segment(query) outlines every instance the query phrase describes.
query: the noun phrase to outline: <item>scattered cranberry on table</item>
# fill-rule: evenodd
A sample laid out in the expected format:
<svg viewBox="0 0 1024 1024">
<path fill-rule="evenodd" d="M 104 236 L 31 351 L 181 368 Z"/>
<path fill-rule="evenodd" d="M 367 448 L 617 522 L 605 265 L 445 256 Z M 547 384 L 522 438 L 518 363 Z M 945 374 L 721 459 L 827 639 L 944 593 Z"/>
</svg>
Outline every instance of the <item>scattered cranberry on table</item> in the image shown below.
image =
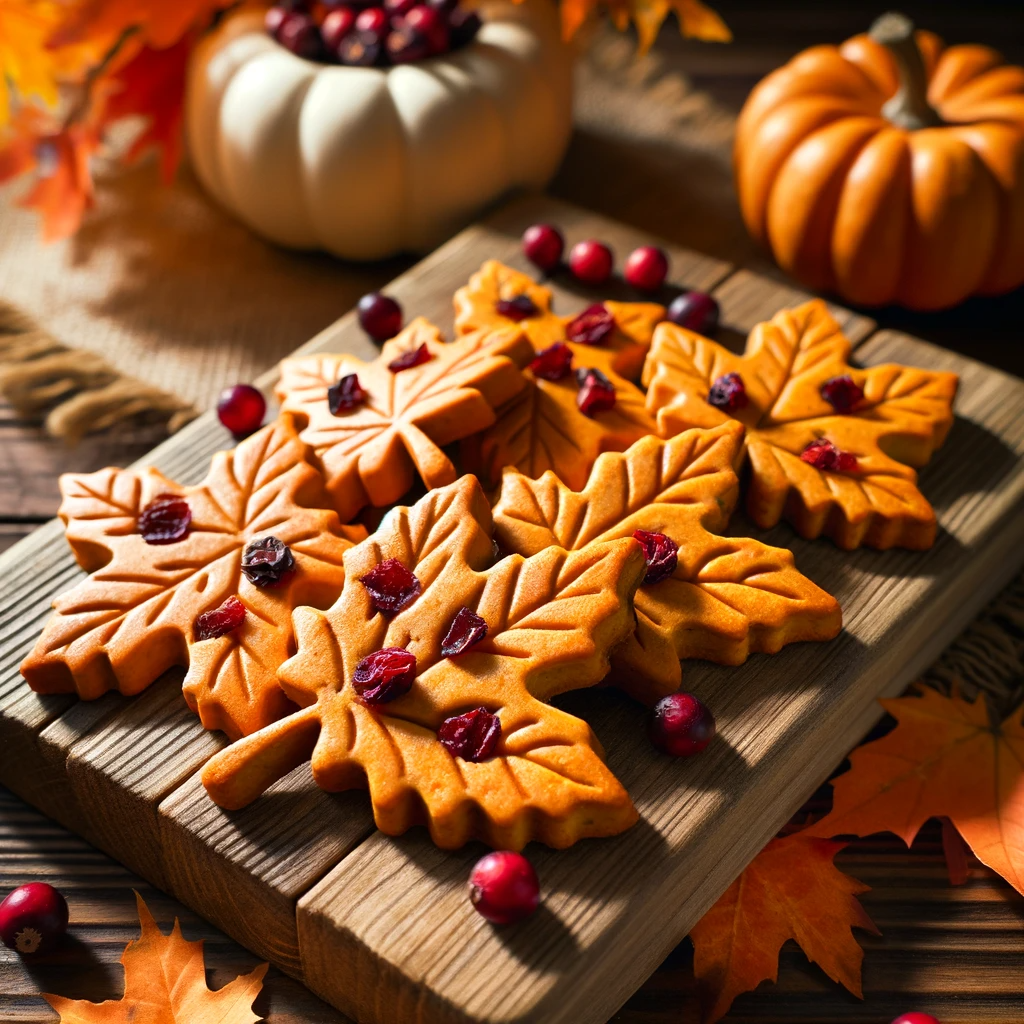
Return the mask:
<svg viewBox="0 0 1024 1024">
<path fill-rule="evenodd" d="M 569 261 L 570 272 L 581 282 L 594 286 L 604 284 L 611 275 L 614 259 L 611 249 L 602 242 L 592 239 L 578 242 L 570 252 Z"/>
<path fill-rule="evenodd" d="M 393 299 L 378 292 L 374 292 L 363 296 L 358 303 L 358 319 L 364 331 L 375 341 L 382 342 L 392 338 L 401 331 L 403 320 L 403 312 L 401 306 Z"/>
<path fill-rule="evenodd" d="M 667 319 L 676 324 L 701 334 L 711 334 L 716 330 L 719 320 L 719 305 L 713 297 L 705 293 L 697 291 L 687 291 L 676 297 L 669 306 L 667 312 Z"/>
<path fill-rule="evenodd" d="M 664 250 L 654 246 L 641 246 L 634 250 L 627 259 L 624 269 L 624 277 L 631 286 L 642 292 L 656 292 L 665 282 L 669 268 L 669 260 Z"/>
<path fill-rule="evenodd" d="M 23 885 L 13 890 L 0 904 L 0 938 L 7 947 L 21 954 L 49 953 L 66 931 L 69 918 L 68 905 L 63 895 L 49 883 L 35 882 Z"/>
<path fill-rule="evenodd" d="M 470 899 L 477 911 L 491 923 L 501 925 L 516 923 L 531 915 L 539 904 L 540 890 L 537 876 L 530 862 L 521 854 L 510 851 L 496 851 L 486 855 L 477 862 L 470 876 Z"/>
<path fill-rule="evenodd" d="M 266 401 L 261 391 L 251 385 L 239 384 L 224 389 L 219 396 L 217 404 L 217 414 L 221 424 L 237 437 L 245 437 L 259 429 L 263 423 L 266 411 Z"/>
<path fill-rule="evenodd" d="M 707 707 L 693 694 L 678 692 L 662 698 L 655 706 L 650 717 L 649 732 L 652 743 L 661 751 L 676 757 L 688 757 L 703 751 L 715 736 L 716 730 L 715 719 Z"/>
<path fill-rule="evenodd" d="M 914 1011 L 902 1014 L 893 1020 L 890 1024 L 941 1024 L 936 1017 L 926 1013 Z"/>
<path fill-rule="evenodd" d="M 524 232 L 522 243 L 525 256 L 542 271 L 551 272 L 560 264 L 564 250 L 564 237 L 553 225 L 541 223 L 533 225 Z"/>
</svg>

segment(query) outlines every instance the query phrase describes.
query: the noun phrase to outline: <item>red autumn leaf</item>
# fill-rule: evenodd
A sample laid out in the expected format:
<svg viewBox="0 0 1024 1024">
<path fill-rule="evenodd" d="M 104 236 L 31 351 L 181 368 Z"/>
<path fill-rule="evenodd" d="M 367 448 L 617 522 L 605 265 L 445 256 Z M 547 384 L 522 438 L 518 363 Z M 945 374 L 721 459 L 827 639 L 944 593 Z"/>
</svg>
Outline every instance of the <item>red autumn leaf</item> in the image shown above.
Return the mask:
<svg viewBox="0 0 1024 1024">
<path fill-rule="evenodd" d="M 232 5 L 236 0 L 77 0 L 63 24 L 50 40 L 50 47 L 61 47 L 99 37 L 118 37 L 127 30 L 136 29 L 143 42 L 160 49 L 174 45 L 193 28 L 204 28 L 216 12 Z"/>
</svg>

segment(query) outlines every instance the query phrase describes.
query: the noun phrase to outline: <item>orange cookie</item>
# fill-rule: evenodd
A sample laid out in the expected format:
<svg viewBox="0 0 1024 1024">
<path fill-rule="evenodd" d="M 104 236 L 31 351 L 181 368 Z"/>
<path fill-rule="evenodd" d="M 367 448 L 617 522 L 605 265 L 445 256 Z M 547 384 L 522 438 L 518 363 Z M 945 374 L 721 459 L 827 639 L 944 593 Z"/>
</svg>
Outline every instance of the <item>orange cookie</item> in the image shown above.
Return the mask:
<svg viewBox="0 0 1024 1024">
<path fill-rule="evenodd" d="M 665 318 L 665 307 L 652 303 L 622 303 L 610 301 L 594 304 L 581 313 L 571 316 L 558 316 L 551 311 L 552 294 L 550 289 L 535 283 L 529 276 L 491 259 L 455 295 L 455 329 L 461 334 L 480 329 L 520 325 L 538 352 L 557 342 L 583 344 L 610 354 L 612 370 L 631 380 L 639 378 L 656 324 Z"/>
<path fill-rule="evenodd" d="M 454 849 L 475 837 L 497 847 L 520 849 L 532 838 L 562 848 L 584 837 L 616 834 L 634 823 L 637 816 L 628 795 L 601 760 L 599 745 L 586 723 L 546 703 L 559 692 L 597 684 L 608 670 L 608 651 L 633 629 L 631 598 L 645 570 L 641 547 L 631 539 L 572 553 L 552 546 L 531 559 L 510 555 L 492 566 L 491 512 L 478 481 L 468 475 L 448 487 L 432 491 L 411 508 L 393 508 L 374 535 L 345 555 L 346 585 L 336 605 L 325 613 L 303 608 L 294 614 L 298 652 L 280 671 L 284 690 L 303 710 L 220 752 L 205 767 L 202 779 L 215 802 L 230 809 L 244 806 L 296 765 L 311 758 L 314 778 L 328 792 L 368 786 L 377 826 L 392 835 L 424 822 L 438 846 Z"/>
<path fill-rule="evenodd" d="M 288 418 L 283 418 L 241 443 L 234 451 L 218 453 L 203 484 L 183 488 L 151 468 L 137 472 L 116 469 L 62 476 L 61 516 L 78 563 L 91 575 L 53 603 L 56 611 L 20 670 L 37 692 L 73 692 L 92 700 L 113 688 L 127 695 L 138 694 L 173 665 L 189 665 L 183 690 L 207 729 L 221 729 L 233 738 L 266 726 L 291 708 L 277 681 L 277 670 L 293 651 L 291 612 L 298 605 L 329 606 L 343 585 L 342 552 L 366 535 L 360 527 L 341 525 L 328 503 L 321 479 Z"/>
<path fill-rule="evenodd" d="M 519 370 L 533 359 L 532 347 L 518 327 L 478 331 L 445 345 L 438 330 L 420 317 L 384 346 L 380 356 L 369 364 L 348 355 L 317 355 L 283 360 L 277 393 L 284 411 L 293 415 L 302 429 L 301 439 L 313 447 L 321 464 L 334 505 L 344 522 L 352 519 L 365 505 L 386 506 L 398 501 L 411 488 L 417 471 L 428 489 L 454 482 L 457 472 L 441 447 L 489 427 L 496 419 L 494 409 L 523 390 L 527 382 Z"/>
<path fill-rule="evenodd" d="M 753 652 L 775 653 L 793 641 L 832 639 L 842 627 L 839 603 L 796 570 L 791 552 L 747 538 L 722 537 L 713 532 L 726 526 L 739 489 L 733 466 L 741 453 L 743 429 L 738 423 L 724 423 L 710 430 L 689 430 L 668 441 L 648 436 L 622 454 L 604 454 L 598 459 L 583 491 L 571 490 L 550 472 L 537 481 L 507 469 L 495 511 L 495 537 L 504 550 L 531 556 L 553 545 L 579 551 L 634 535 L 644 545 L 648 560 L 647 577 L 636 594 L 637 631 L 611 655 L 615 682 L 636 698 L 650 704 L 681 685 L 680 659 L 701 658 L 738 666 Z"/>
<path fill-rule="evenodd" d="M 881 549 L 897 546 L 922 550 L 931 546 L 936 534 L 935 513 L 917 488 L 917 472 L 943 442 L 953 422 L 952 405 L 958 382 L 956 374 L 889 365 L 860 369 L 848 365 L 851 347 L 822 301 L 816 299 L 756 327 L 750 335 L 745 356 L 737 356 L 706 338 L 671 324 L 659 325 L 644 371 L 648 410 L 657 416 L 659 433 L 667 437 L 693 426 L 710 427 L 734 418 L 747 426 L 746 445 L 751 471 L 746 510 L 756 524 L 769 529 L 785 516 L 802 536 L 813 539 L 824 533 L 847 551 L 863 545 Z"/>
</svg>

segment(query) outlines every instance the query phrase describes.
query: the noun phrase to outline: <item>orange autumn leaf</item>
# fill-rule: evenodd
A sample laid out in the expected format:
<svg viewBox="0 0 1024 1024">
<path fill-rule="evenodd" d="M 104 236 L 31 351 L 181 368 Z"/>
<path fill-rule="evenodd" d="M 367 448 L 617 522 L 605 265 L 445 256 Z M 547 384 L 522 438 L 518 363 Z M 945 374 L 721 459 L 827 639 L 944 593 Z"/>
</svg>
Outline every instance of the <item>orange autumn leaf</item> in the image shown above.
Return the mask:
<svg viewBox="0 0 1024 1024">
<path fill-rule="evenodd" d="M 177 918 L 170 936 L 163 934 L 142 898 L 136 893 L 142 936 L 129 942 L 121 958 L 125 976 L 123 999 L 96 1003 L 50 995 L 42 997 L 60 1014 L 60 1024 L 219 1024 L 255 1024 L 262 1018 L 252 1011 L 252 1003 L 259 994 L 268 965 L 263 964 L 214 992 L 207 987 L 202 941 L 188 941 L 183 938 Z"/>
<path fill-rule="evenodd" d="M 839 982 L 860 998 L 863 951 L 852 933 L 853 926 L 879 934 L 856 896 L 870 888 L 840 871 L 832 861 L 845 844 L 810 836 L 806 832 L 771 841 L 689 933 L 694 945 L 694 972 L 702 992 L 705 1023 L 723 1018 L 738 995 L 755 989 L 763 980 L 777 981 L 779 951 L 789 938 L 796 941 L 810 961 L 817 963 L 833 981 Z"/>
<path fill-rule="evenodd" d="M 50 46 L 56 48 L 98 37 L 116 37 L 129 30 L 135 29 L 142 41 L 157 49 L 170 47 L 180 40 L 193 28 L 205 28 L 215 13 L 233 4 L 234 0 L 77 0 L 61 25 L 50 39 Z"/>
<path fill-rule="evenodd" d="M 11 106 L 11 93 L 15 93 L 23 100 L 34 97 L 52 108 L 58 100 L 57 84 L 58 63 L 53 52 L 47 49 L 46 42 L 53 29 L 58 9 L 55 4 L 38 0 L 0 0 L 0 127 L 9 121 Z"/>
<path fill-rule="evenodd" d="M 931 817 L 948 817 L 977 857 L 1024 894 L 1024 706 L 1000 724 L 992 723 L 981 693 L 972 704 L 955 695 L 948 697 L 924 686 L 920 695 L 880 701 L 887 711 L 897 719 L 897 727 L 882 738 L 859 747 L 850 755 L 851 769 L 833 781 L 833 810 L 810 830 L 818 836 L 865 835 L 885 831 L 894 832 L 910 845 L 924 823 Z"/>
<path fill-rule="evenodd" d="M 563 0 L 561 7 L 563 36 L 568 42 L 590 15 L 600 7 L 606 8 L 619 31 L 625 31 L 631 18 L 637 29 L 639 50 L 641 54 L 646 52 L 654 42 L 662 24 L 669 13 L 675 12 L 679 22 L 680 30 L 684 37 L 719 42 L 731 42 L 731 32 L 717 13 L 699 0 L 605 0 Z"/>
</svg>

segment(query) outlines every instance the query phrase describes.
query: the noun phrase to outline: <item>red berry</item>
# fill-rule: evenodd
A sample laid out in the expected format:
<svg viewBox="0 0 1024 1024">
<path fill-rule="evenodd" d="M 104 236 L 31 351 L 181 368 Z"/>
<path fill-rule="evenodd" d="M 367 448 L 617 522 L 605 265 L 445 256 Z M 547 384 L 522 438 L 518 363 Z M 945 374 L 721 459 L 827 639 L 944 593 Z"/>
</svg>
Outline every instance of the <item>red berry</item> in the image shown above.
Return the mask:
<svg viewBox="0 0 1024 1024">
<path fill-rule="evenodd" d="M 632 252 L 625 263 L 624 276 L 628 283 L 640 291 L 655 292 L 662 286 L 668 274 L 669 260 L 664 250 L 654 246 L 640 246 Z"/>
<path fill-rule="evenodd" d="M 467 607 L 462 607 L 456 615 L 442 643 L 441 652 L 444 657 L 454 657 L 463 653 L 483 639 L 487 633 L 487 624 L 485 620 Z"/>
<path fill-rule="evenodd" d="M 388 368 L 393 374 L 430 362 L 433 357 L 426 344 L 422 343 L 419 347 L 406 351 L 388 364 Z"/>
<path fill-rule="evenodd" d="M 272 535 L 251 540 L 247 545 L 242 555 L 241 566 L 242 572 L 251 583 L 262 588 L 273 587 L 280 583 L 286 575 L 295 570 L 296 566 L 294 556 L 290 548 L 280 540 Z"/>
<path fill-rule="evenodd" d="M 864 390 L 847 374 L 831 378 L 823 383 L 820 389 L 821 396 L 840 414 L 849 414 L 864 399 Z"/>
<path fill-rule="evenodd" d="M 678 564 L 678 545 L 665 534 L 637 529 L 632 536 L 642 545 L 647 566 L 647 570 L 643 583 L 648 585 L 657 583 L 673 574 Z"/>
<path fill-rule="evenodd" d="M 262 425 L 266 411 L 266 401 L 261 391 L 251 385 L 239 384 L 223 390 L 219 396 L 216 409 L 219 420 L 235 437 L 243 437 L 252 433 Z"/>
<path fill-rule="evenodd" d="M 390 60 L 394 65 L 417 62 L 424 59 L 430 55 L 429 43 L 424 35 L 413 29 L 403 24 L 389 32 L 385 41 L 385 46 Z"/>
<path fill-rule="evenodd" d="M 245 607 L 237 597 L 231 596 L 217 608 L 203 613 L 197 617 L 194 626 L 195 640 L 200 641 L 218 638 L 228 634 L 241 626 L 244 621 L 246 613 Z"/>
<path fill-rule="evenodd" d="M 692 756 L 704 750 L 715 735 L 716 723 L 710 711 L 696 696 L 683 692 L 678 692 L 661 699 L 654 707 L 649 724 L 649 734 L 653 745 L 663 752 L 678 757 Z"/>
<path fill-rule="evenodd" d="M 456 49 L 465 46 L 472 42 L 482 27 L 482 19 L 477 11 L 458 8 L 451 12 L 448 19 L 450 35 L 450 49 Z"/>
<path fill-rule="evenodd" d="M 808 444 L 800 455 L 801 460 L 821 470 L 837 472 L 855 472 L 858 468 L 857 456 L 852 453 L 841 450 L 830 441 L 825 438 L 818 438 Z"/>
<path fill-rule="evenodd" d="M 497 312 L 501 315 L 516 322 L 535 317 L 539 314 L 539 309 L 527 295 L 522 294 L 509 299 L 499 299 L 495 306 Z"/>
<path fill-rule="evenodd" d="M 357 16 L 355 23 L 355 29 L 360 32 L 365 33 L 379 40 L 383 40 L 389 31 L 389 18 L 383 7 L 371 7 L 361 11 Z"/>
<path fill-rule="evenodd" d="M 730 372 L 719 377 L 714 381 L 709 391 L 707 402 L 713 406 L 727 412 L 733 412 L 748 405 L 749 401 L 742 378 L 738 372 Z"/>
<path fill-rule="evenodd" d="M 530 862 L 520 854 L 512 851 L 494 851 L 481 858 L 474 867 L 470 876 L 470 899 L 477 911 L 490 922 L 500 925 L 516 923 L 531 915 L 539 904 L 540 891 L 537 876 Z"/>
<path fill-rule="evenodd" d="M 572 350 L 565 343 L 557 342 L 537 353 L 533 361 L 528 365 L 534 376 L 545 380 L 554 381 L 562 379 L 570 373 L 573 356 Z"/>
<path fill-rule="evenodd" d="M 270 36 L 277 39 L 281 28 L 291 13 L 289 10 L 281 6 L 273 6 L 267 10 L 264 21 L 265 29 Z"/>
<path fill-rule="evenodd" d="M 483 706 L 461 715 L 450 717 L 443 721 L 438 730 L 438 737 L 443 746 L 452 754 L 466 761 L 479 762 L 489 759 L 494 753 L 501 736 L 501 724 L 498 716 L 490 713 Z"/>
<path fill-rule="evenodd" d="M 376 611 L 393 614 L 408 606 L 421 592 L 422 588 L 419 579 L 397 559 L 391 558 L 380 563 L 359 579 L 371 597 L 371 603 Z"/>
<path fill-rule="evenodd" d="M 378 292 L 374 292 L 365 295 L 360 299 L 357 308 L 360 325 L 371 338 L 379 342 L 383 342 L 397 335 L 402 328 L 403 314 L 401 306 L 393 299 Z"/>
<path fill-rule="evenodd" d="M 337 51 L 343 39 L 353 31 L 356 18 L 356 11 L 351 7 L 343 6 L 332 10 L 326 15 L 321 26 L 321 33 L 325 46 L 333 52 Z"/>
<path fill-rule="evenodd" d="M 719 305 L 713 297 L 703 292 L 689 291 L 677 296 L 668 307 L 667 320 L 698 333 L 709 334 L 716 330 L 719 320 Z"/>
<path fill-rule="evenodd" d="M 328 389 L 328 404 L 331 412 L 335 417 L 360 405 L 366 401 L 367 393 L 361 386 L 357 375 L 353 373 L 342 378 Z"/>
<path fill-rule="evenodd" d="M 63 895 L 50 884 L 35 881 L 16 888 L 0 903 L 0 938 L 7 947 L 21 954 L 46 953 L 51 951 L 66 931 L 69 918 L 68 905 Z"/>
<path fill-rule="evenodd" d="M 342 40 L 337 50 L 337 55 L 340 62 L 345 66 L 373 67 L 379 65 L 383 60 L 385 53 L 382 41 L 375 36 L 364 32 L 353 31 Z M 385 340 L 389 335 L 384 335 L 380 340 Z"/>
<path fill-rule="evenodd" d="M 449 30 L 447 18 L 435 9 L 422 3 L 410 9 L 404 20 L 404 24 L 422 34 L 427 40 L 431 55 L 437 55 L 445 52 L 449 46 Z"/>
<path fill-rule="evenodd" d="M 145 507 L 140 514 L 138 521 L 139 532 L 146 543 L 156 545 L 170 544 L 184 539 L 188 535 L 192 518 L 191 510 L 186 500 L 180 496 L 171 494 L 164 494 L 158 496 Z"/>
<path fill-rule="evenodd" d="M 419 0 L 383 0 L 383 6 L 385 11 L 392 20 L 401 19 L 411 11 L 419 2 Z"/>
<path fill-rule="evenodd" d="M 426 0 L 428 5 L 447 17 L 455 11 L 458 6 L 458 0 Z"/>
<path fill-rule="evenodd" d="M 415 681 L 417 666 L 415 655 L 402 648 L 386 648 L 372 653 L 357 664 L 353 673 L 352 681 L 353 687 L 365 703 L 378 704 L 390 702 L 407 693 Z"/>
<path fill-rule="evenodd" d="M 553 225 L 542 223 L 533 225 L 524 232 L 522 239 L 523 250 L 526 257 L 541 270 L 549 272 L 555 269 L 560 263 L 564 249 L 564 238 Z"/>
<path fill-rule="evenodd" d="M 323 42 L 319 27 L 309 15 L 302 13 L 291 13 L 283 22 L 277 34 L 277 38 L 281 45 L 297 56 L 311 60 L 320 57 L 323 51 Z"/>
<path fill-rule="evenodd" d="M 569 265 L 572 274 L 580 281 L 590 285 L 600 285 L 606 282 L 611 275 L 614 259 L 611 249 L 607 245 L 595 240 L 586 240 L 576 244 L 570 252 Z"/>
<path fill-rule="evenodd" d="M 603 304 L 599 303 L 588 307 L 572 320 L 566 327 L 566 335 L 569 341 L 577 343 L 592 345 L 600 345 L 609 337 L 615 327 L 615 321 L 611 314 Z"/>
<path fill-rule="evenodd" d="M 916 1011 L 912 1011 L 900 1015 L 891 1022 L 891 1024 L 940 1024 L 937 1018 L 927 1013 Z"/>
<path fill-rule="evenodd" d="M 614 407 L 616 400 L 616 392 L 614 387 L 607 377 L 600 371 L 594 368 L 581 368 L 576 371 L 576 376 L 579 389 L 577 400 L 578 407 L 587 417 L 592 417 L 598 413 L 607 411 Z"/>
</svg>

